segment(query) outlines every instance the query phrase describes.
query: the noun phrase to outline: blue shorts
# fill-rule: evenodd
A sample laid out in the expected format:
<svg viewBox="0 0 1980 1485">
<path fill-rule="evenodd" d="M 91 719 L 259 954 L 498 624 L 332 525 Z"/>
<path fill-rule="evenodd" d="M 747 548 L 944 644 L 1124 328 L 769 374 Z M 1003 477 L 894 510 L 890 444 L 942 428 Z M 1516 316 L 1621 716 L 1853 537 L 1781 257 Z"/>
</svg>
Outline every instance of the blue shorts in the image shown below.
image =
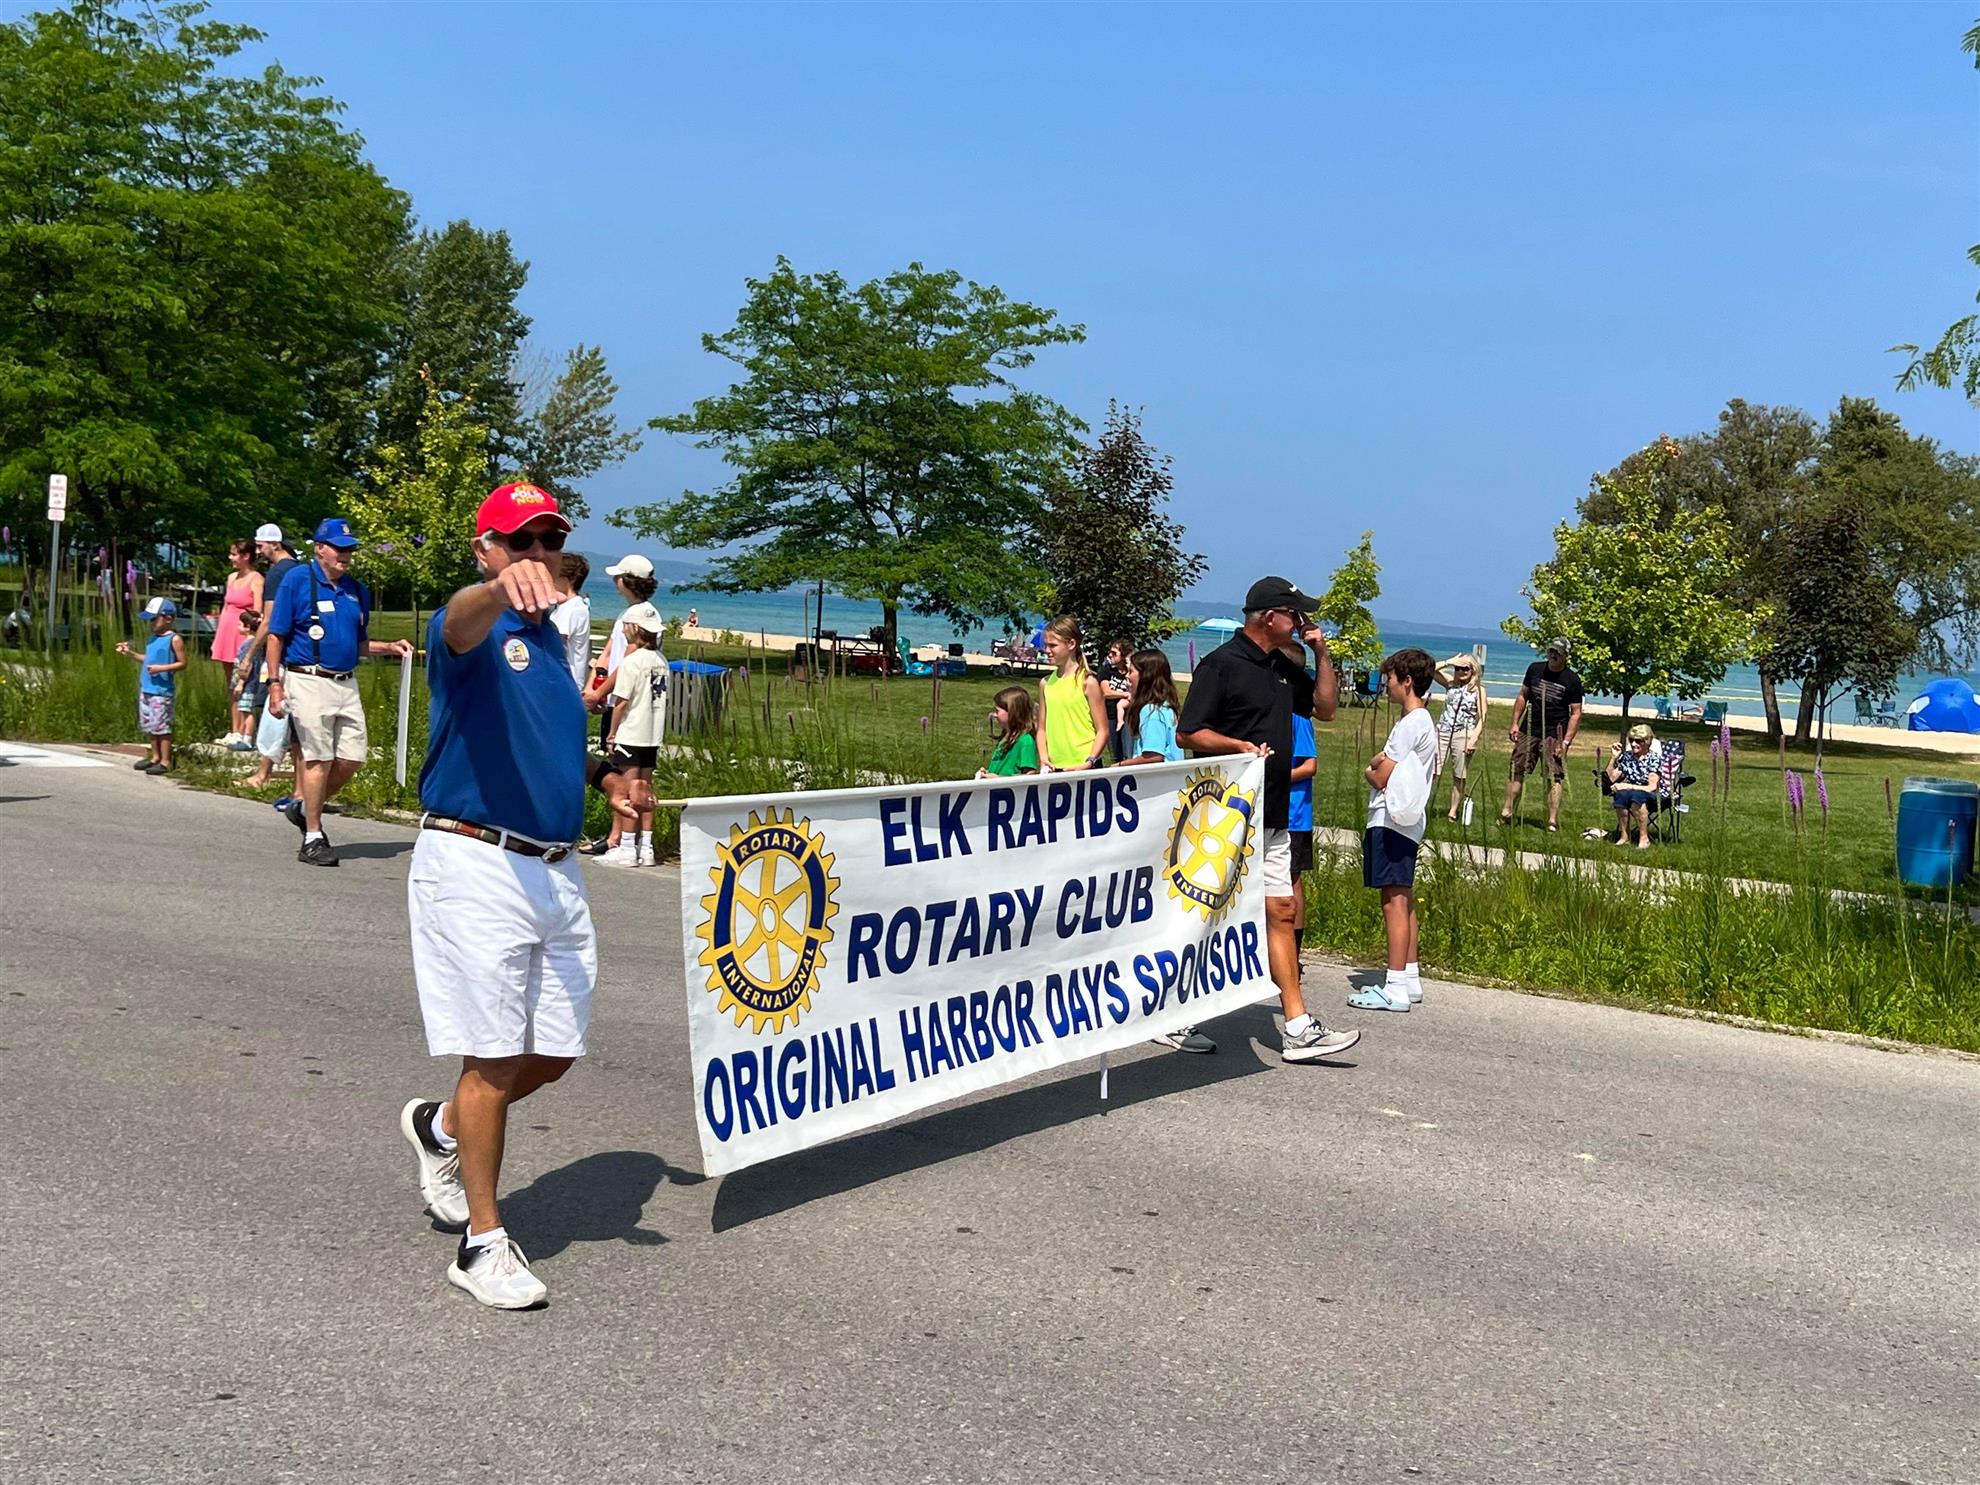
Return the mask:
<svg viewBox="0 0 1980 1485">
<path fill-rule="evenodd" d="M 1612 792 L 1612 803 L 1618 811 L 1640 806 L 1648 808 L 1654 805 L 1655 797 L 1651 791 L 1641 789 L 1617 787 Z"/>
<path fill-rule="evenodd" d="M 1376 826 L 1365 829 L 1363 843 L 1364 886 L 1372 888 L 1389 887 L 1413 887 L 1419 844 L 1404 834 L 1389 827 Z"/>
</svg>

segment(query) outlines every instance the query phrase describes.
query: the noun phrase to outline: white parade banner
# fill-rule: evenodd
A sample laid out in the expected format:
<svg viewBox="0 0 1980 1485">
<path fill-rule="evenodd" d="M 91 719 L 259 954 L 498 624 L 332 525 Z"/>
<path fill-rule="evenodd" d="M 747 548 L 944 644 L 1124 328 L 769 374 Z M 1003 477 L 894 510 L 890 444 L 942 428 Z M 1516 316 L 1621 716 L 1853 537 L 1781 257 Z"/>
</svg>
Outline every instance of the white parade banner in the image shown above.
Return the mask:
<svg viewBox="0 0 1980 1485">
<path fill-rule="evenodd" d="M 1138 1043 L 1272 996 L 1263 920 L 1263 760 L 1237 756 L 1154 766 L 936 784 L 688 801 L 681 818 L 682 923 L 697 1122 L 706 1173 L 716 1176 L 1022 1077 Z"/>
</svg>

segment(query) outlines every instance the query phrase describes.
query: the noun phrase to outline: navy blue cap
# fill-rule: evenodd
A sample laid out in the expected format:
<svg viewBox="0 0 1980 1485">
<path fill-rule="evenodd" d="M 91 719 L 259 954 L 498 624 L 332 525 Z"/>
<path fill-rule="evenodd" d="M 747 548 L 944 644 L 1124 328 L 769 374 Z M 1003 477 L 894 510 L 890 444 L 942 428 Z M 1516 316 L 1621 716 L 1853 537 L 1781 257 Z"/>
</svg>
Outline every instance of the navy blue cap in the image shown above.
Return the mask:
<svg viewBox="0 0 1980 1485">
<path fill-rule="evenodd" d="M 356 548 L 361 544 L 359 538 L 351 531 L 347 521 L 339 517 L 330 517 L 321 521 L 314 533 L 314 541 L 343 549 Z"/>
</svg>

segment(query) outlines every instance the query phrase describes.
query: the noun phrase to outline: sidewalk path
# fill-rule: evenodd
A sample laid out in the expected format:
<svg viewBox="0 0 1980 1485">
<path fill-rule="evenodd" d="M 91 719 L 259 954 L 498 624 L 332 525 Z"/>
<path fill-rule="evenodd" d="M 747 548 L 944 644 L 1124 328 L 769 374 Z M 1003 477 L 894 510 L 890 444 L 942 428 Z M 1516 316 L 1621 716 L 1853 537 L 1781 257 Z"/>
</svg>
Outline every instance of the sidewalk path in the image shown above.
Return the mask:
<svg viewBox="0 0 1980 1485">
<path fill-rule="evenodd" d="M 552 1287 L 552 1308 L 524 1317 L 485 1312 L 441 1281 L 452 1240 L 427 1227 L 394 1119 L 401 1100 L 446 1086 L 422 1052 L 404 939 L 406 829 L 338 819 L 339 871 L 297 867 L 293 832 L 263 806 L 199 795 L 117 768 L 14 771 L 0 797 L 0 1098 L 7 1202 L 0 1243 L 15 1321 L 0 1341 L 0 1479 L 27 1481 L 989 1481 L 1940 1482 L 1980 1479 L 1978 1065 L 1437 983 L 1410 1016 L 1347 1012 L 1347 974 L 1315 966 L 1308 990 L 1327 1018 L 1368 1027 L 1348 1066 L 1281 1066 L 1262 1010 L 1216 1023 L 1217 1057 L 1146 1053 L 1116 1062 L 1108 1106 L 1087 1067 L 714 1182 L 697 1175 L 671 874 L 591 871 L 606 972 L 591 1059 L 517 1115 L 507 1217 Z"/>
</svg>

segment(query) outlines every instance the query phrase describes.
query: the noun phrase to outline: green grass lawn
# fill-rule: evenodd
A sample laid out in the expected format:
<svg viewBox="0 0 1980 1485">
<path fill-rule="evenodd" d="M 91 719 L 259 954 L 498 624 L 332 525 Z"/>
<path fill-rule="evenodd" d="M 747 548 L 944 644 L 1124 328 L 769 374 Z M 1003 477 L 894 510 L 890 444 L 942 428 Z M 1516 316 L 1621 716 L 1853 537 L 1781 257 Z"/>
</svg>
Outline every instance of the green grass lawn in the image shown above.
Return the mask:
<svg viewBox="0 0 1980 1485">
<path fill-rule="evenodd" d="M 1894 797 L 1911 774 L 1980 780 L 1980 766 L 1950 755 L 1851 743 L 1830 745 L 1823 760 L 1830 804 L 1826 830 L 1816 800 L 1810 755 L 1787 755 L 1807 783 L 1807 812 L 1799 835 L 1787 817 L 1780 756 L 1757 735 L 1734 733 L 1730 790 L 1713 800 L 1709 744 L 1717 730 L 1694 723 L 1663 723 L 1661 734 L 1687 743 L 1687 768 L 1698 776 L 1682 842 L 1627 856 L 1659 866 L 1786 881 L 1802 880 L 1815 867 L 1832 887 L 1875 892 L 1894 887 L 1893 843 L 1885 789 Z M 989 717 L 993 695 L 1012 680 L 985 674 L 946 680 L 849 676 L 798 682 L 788 675 L 788 657 L 749 646 L 675 645 L 673 655 L 736 667 L 725 725 L 725 760 L 781 754 L 805 759 L 812 779 L 876 773 L 904 779 L 966 778 L 985 761 L 991 742 Z M 1617 846 L 1580 837 L 1588 826 L 1613 827 L 1614 817 L 1591 778 L 1622 730 L 1618 719 L 1589 717 L 1570 763 L 1559 834 L 1544 831 L 1544 795 L 1532 784 L 1512 829 L 1495 826 L 1510 755 L 1504 728 L 1489 729 L 1471 769 L 1475 822 L 1467 829 L 1444 822 L 1448 780 L 1439 780 L 1430 837 L 1578 856 L 1622 857 Z M 84 655 L 65 659 L 66 681 L 36 707 L 23 707 L 21 674 L 31 674 L 38 656 L 21 655 L 11 692 L 0 686 L 0 734 L 77 741 L 134 740 L 135 665 L 116 657 Z M 1320 824 L 1360 830 L 1367 795 L 1359 772 L 1387 735 L 1393 708 L 1346 708 L 1320 728 L 1315 817 Z M 201 664 L 181 704 L 181 740 L 199 741 L 225 729 L 219 667 Z M 754 769 L 719 778 L 712 749 L 704 767 L 673 782 L 682 791 L 788 787 L 788 771 Z M 392 666 L 366 665 L 374 738 L 388 742 L 394 730 Z M 352 803 L 406 803 L 373 764 Z M 373 631 L 383 640 L 411 634 L 409 612 L 380 612 Z M 415 767 L 424 730 L 423 689 L 416 690 Z M 1968 883 L 1965 899 L 1980 902 L 1980 889 Z"/>
</svg>

